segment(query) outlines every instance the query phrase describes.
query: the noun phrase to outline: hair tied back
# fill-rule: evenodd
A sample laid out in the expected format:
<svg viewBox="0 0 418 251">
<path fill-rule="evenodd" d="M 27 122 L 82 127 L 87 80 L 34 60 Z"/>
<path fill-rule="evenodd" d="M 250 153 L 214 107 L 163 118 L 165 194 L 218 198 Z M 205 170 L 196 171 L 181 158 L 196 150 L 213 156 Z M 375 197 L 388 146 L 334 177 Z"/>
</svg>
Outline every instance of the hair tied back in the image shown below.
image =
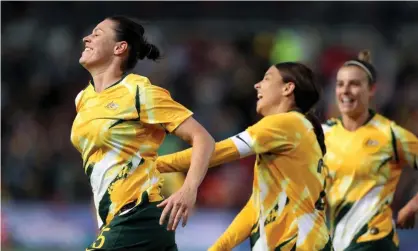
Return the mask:
<svg viewBox="0 0 418 251">
<path fill-rule="evenodd" d="M 372 63 L 371 58 L 371 52 L 368 50 L 365 50 L 361 51 L 358 55 L 358 59 L 362 61 L 366 62 L 370 64 Z"/>
</svg>

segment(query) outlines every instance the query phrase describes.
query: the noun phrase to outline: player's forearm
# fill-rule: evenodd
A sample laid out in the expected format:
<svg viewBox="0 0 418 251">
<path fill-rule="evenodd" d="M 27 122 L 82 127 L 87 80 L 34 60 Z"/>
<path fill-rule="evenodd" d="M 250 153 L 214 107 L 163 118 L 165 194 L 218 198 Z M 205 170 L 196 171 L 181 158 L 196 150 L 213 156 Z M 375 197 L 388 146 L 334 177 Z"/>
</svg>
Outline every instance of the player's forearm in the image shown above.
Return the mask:
<svg viewBox="0 0 418 251">
<path fill-rule="evenodd" d="M 407 204 L 405 207 L 409 209 L 407 210 L 410 210 L 415 213 L 418 213 L 418 192 Z"/>
<path fill-rule="evenodd" d="M 255 215 L 256 213 L 253 206 L 252 196 L 245 206 L 241 211 L 235 218 L 228 228 L 209 250 L 217 251 L 230 250 L 237 246 L 250 236 L 252 228 L 255 222 Z"/>
<path fill-rule="evenodd" d="M 215 146 L 214 140 L 209 134 L 205 132 L 206 133 L 199 133 L 193 137 L 192 146 L 192 150 L 190 164 L 190 168 L 188 172 L 185 180 L 183 184 L 192 188 L 197 188 L 201 183 L 206 175 L 210 159 L 213 154 Z"/>
<path fill-rule="evenodd" d="M 162 156 L 157 159 L 157 167 L 160 172 L 187 172 L 191 164 L 192 154 L 193 147 L 173 154 Z M 209 161 L 209 167 L 219 166 L 218 165 L 236 160 L 240 158 L 240 155 L 234 143 L 231 139 L 226 139 L 215 144 L 215 148 L 214 152 Z"/>
</svg>

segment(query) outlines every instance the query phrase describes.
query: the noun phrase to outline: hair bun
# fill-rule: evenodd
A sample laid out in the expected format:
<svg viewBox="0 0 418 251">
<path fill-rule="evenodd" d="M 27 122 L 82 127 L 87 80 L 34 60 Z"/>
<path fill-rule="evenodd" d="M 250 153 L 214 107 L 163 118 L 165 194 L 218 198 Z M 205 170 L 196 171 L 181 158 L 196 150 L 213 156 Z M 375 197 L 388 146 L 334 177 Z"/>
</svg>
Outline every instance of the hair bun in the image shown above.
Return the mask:
<svg viewBox="0 0 418 251">
<path fill-rule="evenodd" d="M 358 55 L 358 59 L 365 62 L 370 63 L 371 63 L 371 52 L 368 50 L 365 50 L 361 51 Z"/>
<path fill-rule="evenodd" d="M 150 49 L 149 46 L 149 44 L 145 41 L 141 41 L 137 46 L 138 50 L 136 54 L 137 55 L 137 59 L 142 60 L 147 57 L 148 54 Z"/>
<path fill-rule="evenodd" d="M 136 58 L 140 60 L 142 60 L 145 58 L 147 58 L 155 61 L 156 60 L 160 58 L 161 56 L 160 50 L 156 46 L 145 41 L 141 44 L 139 44 L 139 50 L 136 54 Z"/>
<path fill-rule="evenodd" d="M 137 54 L 137 58 L 140 60 L 144 60 L 142 59 L 147 58 L 154 61 L 160 58 L 160 52 L 158 48 L 153 44 L 151 44 L 147 42 L 143 43 L 145 44 L 140 45 L 140 49 L 138 53 Z"/>
<path fill-rule="evenodd" d="M 160 58 L 160 52 L 158 48 L 153 44 L 149 44 L 148 42 L 147 46 L 149 49 L 148 48 L 148 53 L 146 57 L 151 60 L 155 60 L 154 61 Z"/>
</svg>

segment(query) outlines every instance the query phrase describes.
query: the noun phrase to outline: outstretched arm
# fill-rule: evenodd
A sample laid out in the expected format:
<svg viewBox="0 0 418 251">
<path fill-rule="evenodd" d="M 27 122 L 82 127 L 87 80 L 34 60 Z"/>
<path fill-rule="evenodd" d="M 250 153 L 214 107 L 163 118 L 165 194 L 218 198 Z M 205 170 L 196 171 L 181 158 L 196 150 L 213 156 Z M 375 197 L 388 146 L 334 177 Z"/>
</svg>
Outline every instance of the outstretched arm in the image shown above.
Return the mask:
<svg viewBox="0 0 418 251">
<path fill-rule="evenodd" d="M 230 162 L 253 154 L 254 152 L 252 149 L 250 144 L 251 140 L 248 132 L 245 131 L 241 133 L 232 137 L 216 143 L 214 152 L 209 162 L 209 167 L 217 166 L 221 164 Z M 161 173 L 168 172 L 187 172 L 189 169 L 191 161 L 192 149 L 191 148 L 175 153 L 163 156 L 160 156 L 157 160 L 157 168 Z"/>
<path fill-rule="evenodd" d="M 288 133 L 293 132 L 294 122 L 301 119 L 297 116 L 284 114 L 286 115 L 267 116 L 254 125 L 248 128 L 244 131 L 228 139 L 219 142 L 215 144 L 215 151 L 209 163 L 209 167 L 213 167 L 225 163 L 257 153 L 259 154 L 273 150 L 273 151 L 278 152 L 292 149 L 296 143 L 297 133 Z M 191 148 L 177 153 L 159 157 L 157 160 L 157 167 L 160 172 L 187 172 L 190 164 L 191 152 Z"/>
<path fill-rule="evenodd" d="M 192 148 L 190 148 L 185 150 L 175 153 L 163 156 L 160 156 L 157 160 L 157 168 L 161 173 L 170 172 L 188 172 L 191 162 Z M 232 140 L 230 139 L 226 139 L 215 144 L 215 149 L 213 154 L 209 162 L 209 167 L 212 167 L 235 160 L 240 158 L 240 155 Z"/>
</svg>

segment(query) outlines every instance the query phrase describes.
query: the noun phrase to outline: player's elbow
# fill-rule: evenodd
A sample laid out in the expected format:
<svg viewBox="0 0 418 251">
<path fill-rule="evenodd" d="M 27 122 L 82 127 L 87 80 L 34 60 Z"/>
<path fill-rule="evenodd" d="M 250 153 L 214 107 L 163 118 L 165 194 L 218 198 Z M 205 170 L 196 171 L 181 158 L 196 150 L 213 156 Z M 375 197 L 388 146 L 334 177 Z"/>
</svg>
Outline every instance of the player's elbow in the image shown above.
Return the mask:
<svg viewBox="0 0 418 251">
<path fill-rule="evenodd" d="M 215 147 L 215 141 L 214 139 L 208 132 L 205 128 L 201 127 L 199 130 L 194 131 L 192 137 L 192 142 L 189 142 L 194 146 L 197 144 L 205 145 L 205 148 L 211 153 L 214 151 Z"/>
<path fill-rule="evenodd" d="M 205 150 L 214 148 L 214 146 L 215 142 L 213 138 L 203 126 L 194 119 L 195 118 L 190 117 L 190 118 L 183 122 L 174 132 L 174 134 L 181 138 L 188 143 L 193 146 L 203 145 L 205 146 Z"/>
</svg>

